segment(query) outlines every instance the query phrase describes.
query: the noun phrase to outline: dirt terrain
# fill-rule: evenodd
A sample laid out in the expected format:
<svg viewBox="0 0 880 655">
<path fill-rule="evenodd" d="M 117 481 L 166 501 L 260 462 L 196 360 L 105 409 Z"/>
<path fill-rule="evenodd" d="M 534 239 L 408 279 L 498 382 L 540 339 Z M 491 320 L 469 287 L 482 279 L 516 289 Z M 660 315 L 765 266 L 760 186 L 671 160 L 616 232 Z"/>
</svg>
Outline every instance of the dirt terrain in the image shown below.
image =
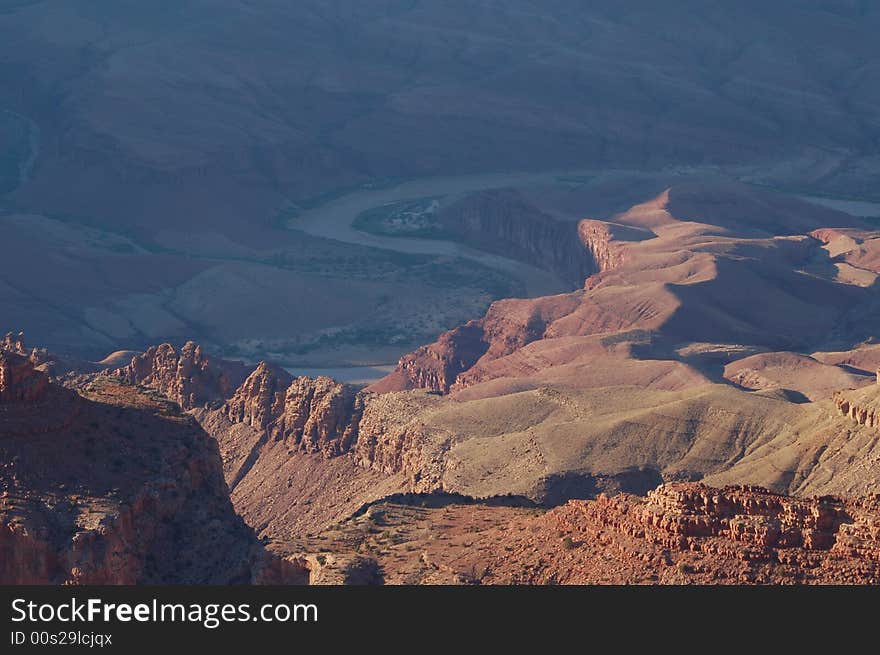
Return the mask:
<svg viewBox="0 0 880 655">
<path fill-rule="evenodd" d="M 307 551 L 312 584 L 674 584 L 880 584 L 880 505 L 877 496 L 853 501 L 830 497 L 796 500 L 753 487 L 715 489 L 694 483 L 667 485 L 649 493 L 647 498 L 625 495 L 572 502 L 549 511 L 485 504 L 463 504 L 452 498 L 410 498 L 408 503 L 388 502 L 372 505 L 362 514 L 297 544 Z"/>
</svg>

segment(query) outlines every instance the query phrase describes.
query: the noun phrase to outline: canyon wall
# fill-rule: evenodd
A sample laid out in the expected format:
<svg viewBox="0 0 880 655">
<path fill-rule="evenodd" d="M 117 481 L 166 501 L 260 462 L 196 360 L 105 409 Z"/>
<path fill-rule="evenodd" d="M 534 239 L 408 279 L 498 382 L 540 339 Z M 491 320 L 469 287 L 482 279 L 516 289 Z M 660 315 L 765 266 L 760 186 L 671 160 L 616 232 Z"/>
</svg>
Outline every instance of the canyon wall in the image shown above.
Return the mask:
<svg viewBox="0 0 880 655">
<path fill-rule="evenodd" d="M 261 449 L 269 442 L 283 442 L 288 451 L 322 455 L 326 459 L 353 452 L 360 466 L 387 474 L 405 472 L 419 478 L 421 456 L 419 432 L 409 425 L 417 412 L 414 406 L 403 407 L 376 394 L 361 392 L 357 387 L 327 378 L 293 377 L 279 367 L 261 361 L 236 389 L 229 390 L 229 370 L 238 371 L 236 363 L 206 357 L 197 345 L 188 342 L 179 352 L 170 344 L 161 344 L 134 358 L 128 367 L 108 372 L 111 376 L 154 389 L 186 410 L 195 410 L 199 421 L 220 443 L 222 449 L 243 451 L 227 457 L 227 481 L 234 487 L 259 457 Z M 240 433 L 242 426 L 251 429 L 245 436 Z"/>
<path fill-rule="evenodd" d="M 244 423 L 265 433 L 269 439 L 287 441 L 291 447 L 309 453 L 320 453 L 328 457 L 347 452 L 357 439 L 358 425 L 364 404 L 363 396 L 352 386 L 336 382 L 328 377 L 311 378 L 305 377 L 292 378 L 282 370 L 262 362 L 257 367 L 220 410 L 231 423 Z"/>
<path fill-rule="evenodd" d="M 463 389 L 485 379 L 484 365 L 514 352 L 533 342 L 546 338 L 551 323 L 576 311 L 586 301 L 581 286 L 589 289 L 598 284 L 603 275 L 626 264 L 629 243 L 645 240 L 655 236 L 649 230 L 596 220 L 586 219 L 576 222 L 557 221 L 528 206 L 517 193 L 507 190 L 481 192 L 446 209 L 452 223 L 470 243 L 478 242 L 481 248 L 549 268 L 571 283 L 578 291 L 560 295 L 529 299 L 507 299 L 494 302 L 484 316 L 443 333 L 434 343 L 423 346 L 401 358 L 394 372 L 369 387 L 370 391 L 381 392 L 422 389 L 445 394 Z"/>
<path fill-rule="evenodd" d="M 494 302 L 483 317 L 443 333 L 434 343 L 421 347 L 401 358 L 395 371 L 366 389 L 378 393 L 416 389 L 422 389 L 443 394 L 468 386 L 475 380 L 469 373 L 479 363 L 485 363 L 505 356 L 545 336 L 548 326 L 554 321 L 572 312 L 580 304 L 580 292 L 533 299 L 509 299 Z"/>
<path fill-rule="evenodd" d="M 304 581 L 307 572 L 295 562 L 285 562 L 267 552 L 231 506 L 216 442 L 176 407 L 109 378 L 96 378 L 79 392 L 52 383 L 23 356 L 3 350 L 0 359 L 0 584 L 289 583 Z"/>
<path fill-rule="evenodd" d="M 210 402 L 227 398 L 243 382 L 247 369 L 242 363 L 208 357 L 200 346 L 189 341 L 179 351 L 167 343 L 152 347 L 142 354 L 133 357 L 127 366 L 114 370 L 112 374 L 134 384 L 140 384 L 155 389 L 171 400 L 175 401 L 185 410 Z"/>
<path fill-rule="evenodd" d="M 369 390 L 377 392 L 423 389 L 444 394 L 448 392 L 460 374 L 469 369 L 485 354 L 490 345 L 484 328 L 484 320 L 470 322 L 443 333 L 434 343 L 423 346 L 401 358 L 395 371 L 381 381 L 370 386 Z"/>
<path fill-rule="evenodd" d="M 552 272 L 573 287 L 581 286 L 584 280 L 598 269 L 578 238 L 578 228 L 575 222 L 555 220 L 526 201 L 519 192 L 512 189 L 495 189 L 473 194 L 443 209 L 439 217 L 443 227 L 459 241 L 475 248 L 521 261 Z"/>
<path fill-rule="evenodd" d="M 478 249 L 518 260 L 552 272 L 573 288 L 580 288 L 591 275 L 619 266 L 624 260 L 624 241 L 637 241 L 654 236 L 652 232 L 598 220 L 586 219 L 578 221 L 557 220 L 532 205 L 515 189 L 495 189 L 472 194 L 441 210 L 440 220 L 444 228 L 458 240 Z"/>
<path fill-rule="evenodd" d="M 873 543 L 865 552 L 880 563 L 880 542 L 867 523 L 855 524 L 851 507 L 833 497 L 798 499 L 772 493 L 760 487 L 731 487 L 718 489 L 695 483 L 664 484 L 649 493 L 645 499 L 622 495 L 611 497 L 602 495 L 595 502 L 577 504 L 584 520 L 625 535 L 642 539 L 650 543 L 679 551 L 694 551 L 738 557 L 746 554 L 770 556 L 776 551 L 795 548 L 807 551 L 819 551 L 846 547 L 846 543 L 838 543 L 838 536 L 844 524 L 851 525 L 850 533 L 864 532 L 862 537 Z"/>
<path fill-rule="evenodd" d="M 49 383 L 48 376 L 43 372 L 35 370 L 32 364 L 25 356 L 8 351 L 0 350 L 0 403 L 25 402 L 34 402 L 43 398 L 47 394 Z"/>
</svg>

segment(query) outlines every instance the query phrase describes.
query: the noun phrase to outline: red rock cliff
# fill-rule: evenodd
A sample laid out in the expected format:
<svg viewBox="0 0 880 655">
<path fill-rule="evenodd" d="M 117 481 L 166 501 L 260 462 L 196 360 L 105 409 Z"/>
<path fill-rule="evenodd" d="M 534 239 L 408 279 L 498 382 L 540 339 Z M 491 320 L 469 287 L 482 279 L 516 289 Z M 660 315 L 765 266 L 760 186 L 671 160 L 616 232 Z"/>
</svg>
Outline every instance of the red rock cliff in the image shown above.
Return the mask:
<svg viewBox="0 0 880 655">
<path fill-rule="evenodd" d="M 595 262 L 578 238 L 578 228 L 575 222 L 555 220 L 527 202 L 520 193 L 512 189 L 496 189 L 473 194 L 445 208 L 441 213 L 440 219 L 445 229 L 462 241 L 483 250 L 528 263 L 552 272 L 570 284 L 576 287 L 597 270 Z"/>
<path fill-rule="evenodd" d="M 133 384 L 141 384 L 155 389 L 185 409 L 228 398 L 245 377 L 247 368 L 240 363 L 212 358 L 205 354 L 200 346 L 188 341 L 179 351 L 167 343 L 152 347 L 141 355 L 133 357 L 128 366 L 116 370 L 111 373 Z"/>
<path fill-rule="evenodd" d="M 731 487 L 717 489 L 694 483 L 666 484 L 649 493 L 645 500 L 625 495 L 610 497 L 602 495 L 594 502 L 576 504 L 586 519 L 632 537 L 637 537 L 666 548 L 727 554 L 739 557 L 762 557 L 777 556 L 783 549 L 799 549 L 805 551 L 830 550 L 836 543 L 842 524 L 856 525 L 853 515 L 857 506 L 830 497 L 807 499 L 798 499 L 772 493 L 760 487 Z M 880 558 L 880 541 L 871 547 Z"/>
<path fill-rule="evenodd" d="M 395 371 L 387 377 L 368 387 L 368 391 L 381 392 L 415 389 L 423 389 L 444 394 L 472 383 L 479 377 L 470 373 L 478 363 L 490 361 L 505 356 L 526 345 L 545 336 L 546 329 L 554 320 L 571 312 L 579 303 L 578 294 L 564 294 L 545 298 L 503 300 L 493 303 L 483 318 L 445 332 L 432 344 L 423 347 L 401 358 Z"/>
<path fill-rule="evenodd" d="M 377 392 L 423 389 L 445 394 L 471 385 L 483 379 L 482 365 L 511 353 L 534 341 L 544 338 L 553 322 L 570 314 L 586 301 L 582 291 L 541 298 L 501 300 L 492 304 L 484 317 L 443 333 L 435 342 L 402 357 L 395 371 L 367 389 Z M 627 243 L 651 238 L 655 235 L 647 230 L 602 221 L 585 219 L 577 223 L 561 223 L 545 216 L 535 220 L 545 229 L 564 232 L 549 240 L 537 239 L 536 251 L 555 247 L 547 244 L 558 237 L 563 259 L 569 271 L 578 276 L 575 286 L 592 286 L 601 279 L 602 274 L 622 266 L 627 260 Z M 462 221 L 477 222 L 483 207 L 478 203 L 461 210 Z M 491 211 L 486 210 L 490 224 L 494 219 Z M 562 264 L 547 255 L 555 266 Z M 576 267 L 571 261 L 580 262 Z"/>
<path fill-rule="evenodd" d="M 191 419 L 172 406 L 107 378 L 97 378 L 83 390 L 84 397 L 51 383 L 21 355 L 3 352 L 0 412 L 0 584 L 99 584 L 303 582 L 305 571 L 268 554 L 231 506 L 216 442 Z"/>
<path fill-rule="evenodd" d="M 424 435 L 410 423 L 414 411 L 405 411 L 392 402 L 381 402 L 376 395 L 326 377 L 292 377 L 283 369 L 264 362 L 259 363 L 235 390 L 227 393 L 229 377 L 223 375 L 234 363 L 204 356 L 196 344 L 187 344 L 179 355 L 169 344 L 163 344 L 134 359 L 129 366 L 112 373 L 125 379 L 155 389 L 185 409 L 200 409 L 194 414 L 222 445 L 229 467 L 229 485 L 234 488 L 248 472 L 268 441 L 284 442 L 290 452 L 317 453 L 328 458 L 353 452 L 359 466 L 388 474 L 402 472 L 427 489 L 437 480 L 438 458 L 427 451 Z M 453 372 L 465 366 L 462 362 L 443 361 L 443 355 L 430 354 L 439 365 L 434 382 L 446 391 L 445 382 L 454 380 Z M 449 351 L 462 352 L 462 340 L 470 337 L 464 330 L 449 339 L 456 345 Z M 236 426 L 246 426 L 255 431 L 243 436 Z M 473 335 L 482 335 L 482 327 L 474 327 Z M 477 344 L 475 357 L 484 349 Z"/>
<path fill-rule="evenodd" d="M 329 457 L 348 451 L 357 439 L 358 425 L 363 408 L 363 398 L 354 387 L 323 377 L 316 378 L 302 377 L 293 379 L 282 370 L 261 362 L 221 410 L 232 423 L 242 422 L 266 433 L 267 438 L 288 441 L 302 452 L 319 452 Z"/>
<path fill-rule="evenodd" d="M 11 352 L 0 350 L 0 403 L 22 402 L 31 403 L 41 400 L 47 393 L 49 385 L 48 377 L 44 372 L 35 370 L 32 363 L 24 356 Z"/>
</svg>

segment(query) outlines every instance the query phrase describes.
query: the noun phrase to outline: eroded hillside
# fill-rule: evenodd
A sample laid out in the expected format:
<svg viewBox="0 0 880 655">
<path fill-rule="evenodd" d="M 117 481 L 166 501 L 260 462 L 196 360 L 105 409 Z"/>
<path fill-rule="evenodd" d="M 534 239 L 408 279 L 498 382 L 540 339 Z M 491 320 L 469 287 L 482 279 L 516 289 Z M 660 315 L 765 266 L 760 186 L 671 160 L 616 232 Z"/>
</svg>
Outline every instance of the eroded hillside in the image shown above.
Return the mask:
<svg viewBox="0 0 880 655">
<path fill-rule="evenodd" d="M 0 349 L 0 575 L 3 584 L 172 584 L 293 583 L 303 580 L 304 568 L 296 562 L 285 562 L 266 552 L 252 531 L 234 512 L 224 483 L 217 443 L 172 402 L 102 377 L 75 391 L 53 382 L 25 355 Z"/>
</svg>

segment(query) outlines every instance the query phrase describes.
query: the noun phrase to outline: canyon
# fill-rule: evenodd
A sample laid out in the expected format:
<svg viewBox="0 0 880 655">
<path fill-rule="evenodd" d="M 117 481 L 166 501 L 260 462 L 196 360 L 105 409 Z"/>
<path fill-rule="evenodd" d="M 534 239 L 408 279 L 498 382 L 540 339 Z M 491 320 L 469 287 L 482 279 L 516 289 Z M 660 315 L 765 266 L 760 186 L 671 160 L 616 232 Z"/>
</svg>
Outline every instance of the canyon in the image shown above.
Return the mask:
<svg viewBox="0 0 880 655">
<path fill-rule="evenodd" d="M 241 13 L 241 2 L 216 0 L 209 11 L 195 0 L 148 8 L 99 0 L 87 6 L 23 0 L 0 12 L 0 85 L 0 233 L 6 248 L 0 264 L 0 301 L 9 313 L 3 329 L 19 329 L 56 354 L 96 360 L 111 351 L 193 340 L 213 352 L 255 363 L 265 358 L 298 368 L 385 366 L 451 328 L 482 315 L 495 299 L 552 295 L 580 287 L 587 271 L 571 243 L 562 243 L 558 260 L 542 246 L 572 226 L 499 224 L 484 197 L 485 225 L 462 227 L 455 245 L 410 241 L 395 248 L 349 228 L 359 212 L 402 199 L 439 196 L 446 206 L 479 202 L 465 195 L 511 188 L 552 219 L 608 218 L 693 173 L 714 174 L 836 202 L 877 201 L 876 46 L 880 14 L 871 3 L 809 0 L 772 6 L 752 0 L 706 10 L 695 0 L 661 8 L 648 0 L 556 1 L 536 15 L 533 1 L 513 0 L 489 9 L 481 2 L 464 0 L 454 7 L 392 0 L 374 3 L 272 0 Z M 561 201 L 548 209 L 542 196 Z M 331 224 L 339 211 L 347 225 Z"/>
<path fill-rule="evenodd" d="M 30 584 L 880 584 L 880 228 L 877 7 L 863 0 L 713 3 L 630 0 L 423 3 L 406 0 L 265 2 L 81 3 L 21 0 L 0 8 L 0 329 L 12 331 L 0 340 L 0 583 Z"/>
<path fill-rule="evenodd" d="M 775 582 L 764 564 L 743 568 L 741 542 L 766 549 L 756 562 L 785 556 L 791 581 L 873 581 L 872 547 L 850 551 L 842 568 L 817 563 L 854 529 L 849 543 L 870 542 L 880 458 L 876 435 L 878 349 L 871 336 L 878 305 L 868 276 L 880 273 L 873 255 L 877 239 L 866 219 L 727 180 L 697 176 L 603 219 L 550 217 L 561 201 L 534 190 L 477 192 L 441 208 L 440 219 L 472 240 L 484 239 L 561 277 L 585 276 L 576 290 L 549 296 L 498 300 L 484 313 L 401 358 L 395 371 L 366 387 L 322 377 L 293 376 L 271 360 L 250 364 L 225 358 L 194 342 L 115 353 L 98 363 L 27 348 L 22 334 L 5 337 L 0 378 L 6 447 L 36 454 L 56 438 L 85 439 L 84 453 L 105 445 L 126 482 L 122 492 L 104 483 L 90 461 L 70 467 L 90 490 L 71 496 L 42 481 L 39 470 L 7 473 L 12 553 L 39 551 L 43 562 L 27 579 L 84 581 L 207 580 L 210 557 L 177 558 L 175 566 L 202 561 L 206 569 L 154 569 L 152 562 L 175 546 L 163 527 L 147 528 L 135 538 L 127 522 L 187 524 L 186 553 L 217 544 L 213 526 L 236 525 L 228 544 L 240 566 L 224 569 L 231 579 L 244 581 L 389 582 L 413 579 L 413 571 L 397 573 L 374 552 L 351 550 L 354 542 L 383 550 L 365 518 L 386 510 L 411 526 L 390 522 L 388 530 L 443 532 L 429 525 L 439 513 L 480 515 L 481 524 L 527 521 L 528 532 L 586 530 L 592 549 L 620 550 L 623 568 L 592 570 L 580 560 L 569 577 L 548 553 L 541 568 L 501 566 L 511 551 L 495 556 L 486 542 L 475 566 L 508 571 L 494 578 L 463 572 L 419 540 L 413 547 L 430 551 L 414 565 L 426 581 L 586 582 L 643 580 Z M 154 506 L 143 500 L 151 469 L 137 463 L 153 448 L 165 448 L 162 479 L 177 480 Z M 109 538 L 116 561 L 84 561 L 95 553 L 69 545 L 71 530 Z M 658 570 L 653 549 L 677 549 L 706 559 L 697 563 Z M 832 495 L 842 509 L 816 528 L 809 498 Z M 136 437 L 144 420 L 165 436 L 143 451 Z M 65 518 L 67 528 L 52 523 L 63 501 L 94 518 Z M 725 508 L 698 506 L 712 490 L 720 488 Z M 674 503 L 668 494 L 679 487 L 695 494 Z M 21 546 L 23 535 L 50 535 Z"/>
</svg>

